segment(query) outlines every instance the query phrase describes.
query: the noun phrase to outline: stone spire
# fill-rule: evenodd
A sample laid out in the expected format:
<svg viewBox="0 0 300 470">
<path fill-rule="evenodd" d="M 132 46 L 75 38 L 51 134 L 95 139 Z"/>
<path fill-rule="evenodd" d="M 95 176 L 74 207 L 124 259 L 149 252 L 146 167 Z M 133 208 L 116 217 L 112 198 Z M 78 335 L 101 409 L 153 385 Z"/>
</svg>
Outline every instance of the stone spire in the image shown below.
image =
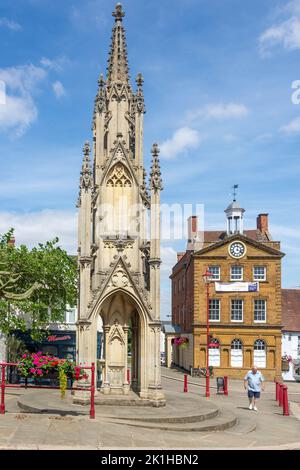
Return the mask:
<svg viewBox="0 0 300 470">
<path fill-rule="evenodd" d="M 115 8 L 115 10 L 112 14 L 115 18 L 115 24 L 112 33 L 112 40 L 111 47 L 109 55 L 107 73 L 107 83 L 108 85 L 114 82 L 121 82 L 129 85 L 129 72 L 127 58 L 127 47 L 126 43 L 125 30 L 123 26 L 122 19 L 125 15 L 125 14 L 120 3 L 118 3 Z"/>
<path fill-rule="evenodd" d="M 160 166 L 159 157 L 159 152 L 160 152 L 158 144 L 154 143 L 152 147 L 151 154 L 152 152 L 152 163 L 150 175 L 150 188 L 151 190 L 160 191 L 163 189 Z"/>
<path fill-rule="evenodd" d="M 89 142 L 86 142 L 83 148 L 83 155 L 84 153 L 81 172 L 80 183 L 80 189 L 82 189 L 86 190 L 92 188 L 93 184 L 93 180 L 92 173 L 90 157 L 90 146 Z"/>
</svg>

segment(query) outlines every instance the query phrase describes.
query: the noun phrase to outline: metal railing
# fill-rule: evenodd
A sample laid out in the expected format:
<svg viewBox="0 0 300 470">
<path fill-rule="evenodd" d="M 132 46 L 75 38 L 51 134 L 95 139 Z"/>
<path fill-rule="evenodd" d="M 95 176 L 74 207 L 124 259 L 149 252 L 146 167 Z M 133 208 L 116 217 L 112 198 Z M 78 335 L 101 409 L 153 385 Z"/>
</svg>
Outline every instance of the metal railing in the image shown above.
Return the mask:
<svg viewBox="0 0 300 470">
<path fill-rule="evenodd" d="M 17 367 L 19 363 L 9 363 L 5 362 L 0 364 L 1 370 L 1 395 L 0 410 L 0 414 L 5 414 L 5 390 L 11 388 L 22 389 L 20 388 L 31 389 L 60 389 L 60 387 L 54 386 L 49 386 L 29 385 L 28 383 L 22 384 L 13 384 L 7 383 L 6 378 L 6 373 L 7 367 Z M 80 368 L 86 370 L 91 370 L 91 381 L 89 387 L 75 387 L 71 386 L 68 390 L 75 391 L 85 391 L 90 392 L 90 419 L 95 419 L 95 365 L 93 362 L 90 366 L 84 366 L 80 365 Z"/>
</svg>

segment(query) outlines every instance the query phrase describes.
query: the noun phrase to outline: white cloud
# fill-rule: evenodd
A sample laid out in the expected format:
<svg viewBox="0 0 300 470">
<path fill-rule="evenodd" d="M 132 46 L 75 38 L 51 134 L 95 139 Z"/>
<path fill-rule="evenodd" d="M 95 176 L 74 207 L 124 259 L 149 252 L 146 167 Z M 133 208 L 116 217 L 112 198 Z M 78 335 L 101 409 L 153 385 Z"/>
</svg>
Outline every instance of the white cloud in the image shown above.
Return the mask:
<svg viewBox="0 0 300 470">
<path fill-rule="evenodd" d="M 263 57 L 269 54 L 271 49 L 277 46 L 281 46 L 287 50 L 293 50 L 300 49 L 300 0 L 292 0 L 277 11 L 282 20 L 277 22 L 279 23 L 273 25 L 267 29 L 260 35 L 259 40 L 260 52 Z"/>
<path fill-rule="evenodd" d="M 59 245 L 63 248 L 67 250 L 69 254 L 76 254 L 77 248 L 77 216 L 75 211 L 51 210 L 46 209 L 38 212 L 18 213 L 0 212 L 0 233 L 6 233 L 12 226 L 15 230 L 16 245 L 25 244 L 30 247 L 35 246 L 39 243 L 43 243 L 56 237 L 60 240 Z"/>
<path fill-rule="evenodd" d="M 189 120 L 193 121 L 199 119 L 216 119 L 220 120 L 245 117 L 249 114 L 249 110 L 244 104 L 236 103 L 230 103 L 225 104 L 221 103 L 209 104 L 201 108 L 190 111 L 187 116 Z"/>
<path fill-rule="evenodd" d="M 266 30 L 259 38 L 261 55 L 265 55 L 273 46 L 282 45 L 285 49 L 290 50 L 300 49 L 300 18 L 293 17 L 281 23 Z"/>
<path fill-rule="evenodd" d="M 53 85 L 52 84 L 53 90 L 57 98 L 60 98 L 66 94 L 65 89 L 63 85 L 60 81 L 56 81 Z"/>
<path fill-rule="evenodd" d="M 288 134 L 299 134 L 300 132 L 300 117 L 298 117 L 293 120 L 286 125 L 282 126 L 280 129 L 281 132 Z"/>
<path fill-rule="evenodd" d="M 0 132 L 5 132 L 12 131 L 14 135 L 18 137 L 24 134 L 24 133 L 36 119 L 38 115 L 38 111 L 33 99 L 33 95 L 39 83 L 45 79 L 47 74 L 44 70 L 31 64 L 29 65 L 0 69 L 0 79 L 4 82 L 6 91 L 5 104 L 0 105 Z"/>
<path fill-rule="evenodd" d="M 68 64 L 70 63 L 69 59 L 64 56 L 53 59 L 51 59 L 44 57 L 40 60 L 40 64 L 44 67 L 51 70 L 58 72 L 62 71 L 63 67 Z"/>
<path fill-rule="evenodd" d="M 169 159 L 173 159 L 179 154 L 186 152 L 189 148 L 197 148 L 201 141 L 199 133 L 195 130 L 188 127 L 182 127 L 175 131 L 172 137 L 161 144 L 161 154 L 162 158 Z"/>
<path fill-rule="evenodd" d="M 22 30 L 22 26 L 18 23 L 5 17 L 1 17 L 0 20 L 0 27 L 5 27 L 11 30 L 12 31 L 20 31 Z"/>
</svg>

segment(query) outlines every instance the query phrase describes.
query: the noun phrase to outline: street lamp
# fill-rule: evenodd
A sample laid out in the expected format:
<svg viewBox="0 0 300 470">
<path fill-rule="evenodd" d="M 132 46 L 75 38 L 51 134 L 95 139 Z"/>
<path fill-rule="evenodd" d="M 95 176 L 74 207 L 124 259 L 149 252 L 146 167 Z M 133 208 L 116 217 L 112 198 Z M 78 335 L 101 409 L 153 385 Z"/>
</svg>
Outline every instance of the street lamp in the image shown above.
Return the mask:
<svg viewBox="0 0 300 470">
<path fill-rule="evenodd" d="M 207 342 L 206 363 L 206 397 L 210 397 L 210 383 L 209 364 L 209 346 L 210 342 L 209 321 L 209 286 L 213 279 L 213 273 L 210 272 L 208 268 L 207 268 L 206 272 L 202 275 L 203 280 L 206 286 L 207 308 Z"/>
</svg>

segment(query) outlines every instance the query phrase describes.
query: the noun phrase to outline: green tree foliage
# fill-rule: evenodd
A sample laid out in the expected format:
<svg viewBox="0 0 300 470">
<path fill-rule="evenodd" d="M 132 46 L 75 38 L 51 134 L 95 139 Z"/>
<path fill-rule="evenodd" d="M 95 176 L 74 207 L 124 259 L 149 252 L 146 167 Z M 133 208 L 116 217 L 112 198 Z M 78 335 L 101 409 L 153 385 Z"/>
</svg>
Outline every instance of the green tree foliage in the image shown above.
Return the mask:
<svg viewBox="0 0 300 470">
<path fill-rule="evenodd" d="M 76 259 L 70 256 L 58 246 L 58 238 L 40 245 L 30 250 L 24 245 L 17 247 L 9 243 L 13 235 L 13 228 L 7 233 L 0 236 L 0 331 L 6 335 L 17 329 L 24 331 L 30 328 L 33 339 L 39 339 L 41 331 L 47 327 L 49 323 L 63 321 L 66 305 L 74 306 L 76 302 L 77 290 L 77 268 Z"/>
</svg>

